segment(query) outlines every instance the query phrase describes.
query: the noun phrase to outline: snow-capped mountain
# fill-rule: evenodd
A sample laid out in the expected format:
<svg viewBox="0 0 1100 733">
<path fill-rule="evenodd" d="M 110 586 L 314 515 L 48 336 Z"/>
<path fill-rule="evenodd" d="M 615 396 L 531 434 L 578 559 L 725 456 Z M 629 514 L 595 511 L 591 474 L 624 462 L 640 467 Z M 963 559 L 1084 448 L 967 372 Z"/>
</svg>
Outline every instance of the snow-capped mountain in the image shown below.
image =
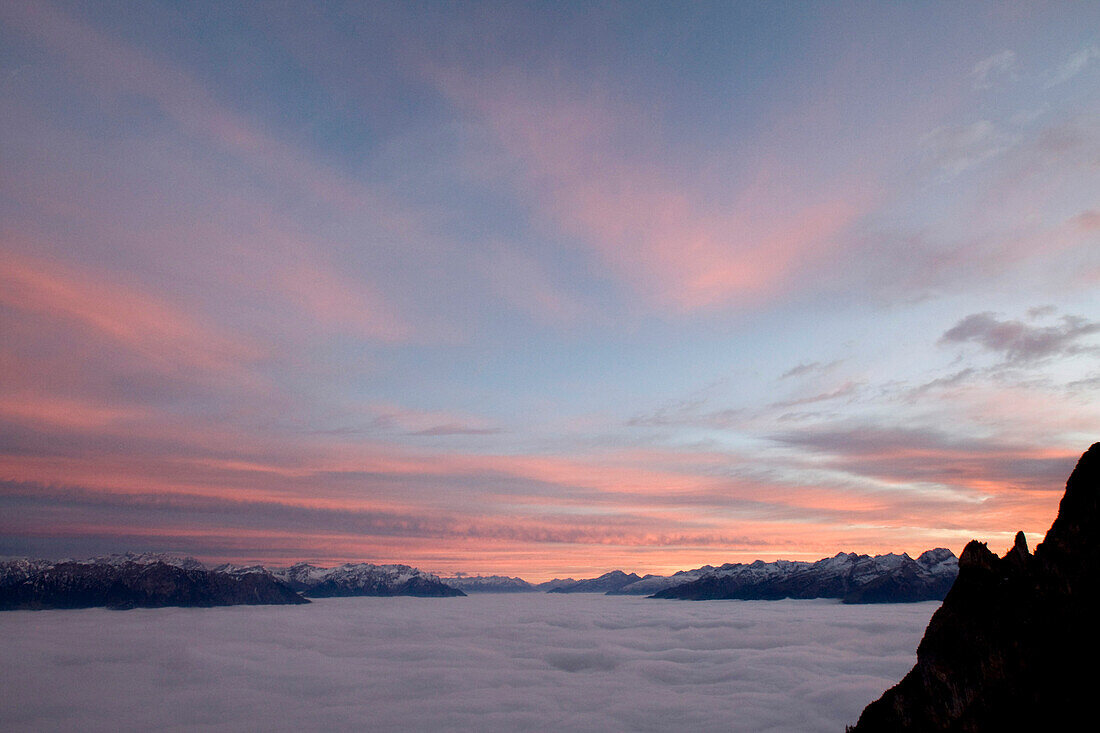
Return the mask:
<svg viewBox="0 0 1100 733">
<path fill-rule="evenodd" d="M 905 602 L 943 599 L 958 573 L 957 559 L 949 549 L 939 548 L 922 553 L 915 561 L 905 553 L 873 556 L 843 553 L 811 563 L 781 560 L 768 563 L 759 560 L 749 564 L 728 564 L 709 570 L 691 571 L 699 576 L 655 592 L 652 597 L 694 600 L 727 599 L 838 598 L 848 603 Z"/>
<path fill-rule="evenodd" d="M 670 576 L 663 576 L 652 574 L 645 575 L 639 580 L 628 584 L 616 590 L 608 591 L 607 595 L 651 595 L 660 591 L 695 580 L 716 569 L 712 566 L 708 565 L 701 568 L 690 570 L 679 571 Z"/>
<path fill-rule="evenodd" d="M 535 588 L 540 591 L 549 592 L 557 588 L 565 587 L 573 584 L 579 581 L 572 578 L 554 578 L 551 580 L 542 582 L 535 585 Z"/>
<path fill-rule="evenodd" d="M 204 607 L 245 604 L 299 604 L 308 602 L 286 584 L 267 573 L 238 575 L 208 570 L 196 559 L 148 554 L 105 555 L 87 560 L 66 560 L 58 561 L 19 559 L 0 562 L 0 609 L 84 608 L 102 606 L 113 608 L 184 606 Z"/>
<path fill-rule="evenodd" d="M 535 592 L 539 590 L 536 586 L 518 577 L 512 577 L 496 575 L 486 576 L 464 576 L 440 578 L 442 582 L 450 587 L 457 588 L 467 593 L 502 593 Z"/>
<path fill-rule="evenodd" d="M 368 563 L 350 563 L 332 568 L 322 568 L 306 563 L 299 563 L 288 568 L 271 568 L 269 572 L 296 590 L 310 597 L 379 596 L 396 596 L 449 597 L 466 595 L 462 590 L 445 584 L 436 576 L 405 565 L 376 565 Z M 246 568 L 239 572 L 251 570 Z"/>
<path fill-rule="evenodd" d="M 83 560 L 67 560 L 81 564 L 99 564 L 120 567 L 130 563 L 141 565 L 147 565 L 159 563 L 187 570 L 207 570 L 204 564 L 195 558 L 188 556 L 178 556 L 161 553 L 141 553 L 125 552 L 127 553 L 106 554 Z"/>
<path fill-rule="evenodd" d="M 596 578 L 586 579 L 548 589 L 548 593 L 608 593 L 619 589 L 629 584 L 640 581 L 641 577 L 633 573 L 627 574 L 620 570 L 616 570 L 604 574 Z"/>
<path fill-rule="evenodd" d="M 25 558 L 13 558 L 0 561 L 0 589 L 23 582 L 28 578 L 55 564 L 54 561 Z"/>
<path fill-rule="evenodd" d="M 150 553 L 101 555 L 90 559 L 53 561 L 19 558 L 0 561 L 0 609 L 77 608 L 104 606 L 113 608 L 308 603 L 303 596 L 320 597 L 345 596 L 416 596 L 437 597 L 464 596 L 462 591 L 444 584 L 438 577 L 404 565 L 347 564 L 333 568 L 321 568 L 303 562 L 287 568 L 268 569 L 260 565 L 245 566 L 226 563 L 209 570 L 195 558 Z"/>
</svg>

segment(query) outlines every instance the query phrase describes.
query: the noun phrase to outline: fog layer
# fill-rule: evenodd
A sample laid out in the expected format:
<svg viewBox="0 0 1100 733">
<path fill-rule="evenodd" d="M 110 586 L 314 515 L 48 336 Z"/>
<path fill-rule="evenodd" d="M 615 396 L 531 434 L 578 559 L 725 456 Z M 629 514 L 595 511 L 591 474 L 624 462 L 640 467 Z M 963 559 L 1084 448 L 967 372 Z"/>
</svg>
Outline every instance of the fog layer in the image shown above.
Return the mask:
<svg viewBox="0 0 1100 733">
<path fill-rule="evenodd" d="M 839 731 L 913 665 L 917 643 L 937 603 L 845 607 L 834 601 L 716 601 L 696 603 L 591 595 L 516 594 L 450 599 L 388 598 L 321 599 L 307 606 L 17 612 L 0 613 L 0 644 L 5 662 L 0 668 L 0 728 L 7 730 L 273 730 L 666 731 L 670 729 L 756 731 Z"/>
</svg>

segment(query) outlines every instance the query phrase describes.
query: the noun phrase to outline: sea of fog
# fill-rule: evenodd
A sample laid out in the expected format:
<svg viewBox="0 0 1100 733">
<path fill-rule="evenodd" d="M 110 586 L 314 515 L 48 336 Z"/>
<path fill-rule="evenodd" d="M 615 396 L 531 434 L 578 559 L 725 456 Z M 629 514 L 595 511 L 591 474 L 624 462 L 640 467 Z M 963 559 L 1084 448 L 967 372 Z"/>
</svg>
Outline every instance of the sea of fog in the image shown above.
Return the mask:
<svg viewBox="0 0 1100 733">
<path fill-rule="evenodd" d="M 307 606 L 0 612 L 0 730 L 118 730 L 611 731 L 840 731 L 914 664 L 916 644 L 938 603 L 844 606 L 835 601 L 661 601 L 634 597 L 540 593 L 444 599 L 398 598 L 321 599 Z"/>
</svg>

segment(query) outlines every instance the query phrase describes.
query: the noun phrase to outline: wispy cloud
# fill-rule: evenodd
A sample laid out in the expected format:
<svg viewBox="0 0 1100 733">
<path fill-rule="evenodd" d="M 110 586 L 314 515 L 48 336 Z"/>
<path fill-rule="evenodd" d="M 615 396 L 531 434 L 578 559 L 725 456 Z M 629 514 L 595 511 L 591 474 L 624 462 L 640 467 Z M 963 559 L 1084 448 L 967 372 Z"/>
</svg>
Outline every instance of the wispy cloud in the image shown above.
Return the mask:
<svg viewBox="0 0 1100 733">
<path fill-rule="evenodd" d="M 970 74 L 975 89 L 986 89 L 992 87 L 997 82 L 1003 79 L 1011 79 L 1016 66 L 1016 55 L 1014 51 L 1007 49 L 979 61 L 972 68 Z"/>
<path fill-rule="evenodd" d="M 1009 440 L 990 438 L 976 438 L 931 428 L 908 428 L 873 422 L 863 424 L 821 425 L 796 431 L 775 434 L 771 437 L 780 443 L 809 449 L 822 454 L 835 466 L 853 474 L 873 477 L 901 484 L 935 484 L 973 493 L 976 498 L 1023 490 L 1057 494 L 1073 465 L 1077 454 L 1015 443 Z M 1049 510 L 1050 501 L 1038 500 L 1030 505 L 1028 521 L 1040 523 L 1047 520 L 1042 513 Z M 1009 504 L 1020 499 L 1009 499 Z"/>
<path fill-rule="evenodd" d="M 937 128 L 924 136 L 921 142 L 929 165 L 945 177 L 954 177 L 991 159 L 1008 149 L 1013 142 L 1013 138 L 989 120 L 980 120 L 966 125 L 945 126 Z"/>
<path fill-rule="evenodd" d="M 1092 45 L 1078 50 L 1065 60 L 1055 71 L 1047 86 L 1053 86 L 1066 83 L 1087 69 L 1095 60 L 1100 59 L 1100 46 Z"/>
<path fill-rule="evenodd" d="M 780 376 L 779 380 L 797 377 L 802 377 L 813 374 L 818 374 L 827 373 L 841 363 L 839 361 L 823 362 L 816 361 L 812 362 L 803 362 L 789 369 Z"/>
<path fill-rule="evenodd" d="M 858 393 L 862 385 L 855 381 L 848 381 L 828 391 L 770 403 L 770 408 L 787 408 L 853 397 Z"/>
<path fill-rule="evenodd" d="M 56 323 L 77 325 L 94 331 L 108 342 L 137 354 L 160 367 L 171 371 L 197 369 L 245 378 L 249 365 L 265 353 L 258 345 L 204 323 L 160 298 L 131 285 L 116 282 L 106 273 L 77 269 L 62 263 L 7 252 L 0 250 L 0 302 L 10 308 L 44 315 Z"/>
<path fill-rule="evenodd" d="M 453 70 L 436 70 L 433 77 L 449 98 L 494 133 L 504 149 L 523 165 L 521 183 L 543 215 L 571 236 L 578 236 L 591 247 L 603 265 L 648 296 L 684 312 L 721 305 L 757 303 L 790 286 L 794 275 L 826 255 L 835 244 L 835 238 L 856 219 L 863 205 L 860 194 L 835 189 L 816 196 L 788 196 L 777 200 L 775 194 L 786 189 L 795 167 L 776 160 L 763 163 L 730 202 L 719 207 L 707 202 L 706 195 L 665 172 L 646 152 L 644 144 L 627 151 L 622 142 L 634 136 L 630 121 L 638 118 L 638 111 L 612 102 L 595 87 L 585 90 L 559 87 L 547 81 L 502 73 L 493 79 L 474 78 Z"/>
</svg>

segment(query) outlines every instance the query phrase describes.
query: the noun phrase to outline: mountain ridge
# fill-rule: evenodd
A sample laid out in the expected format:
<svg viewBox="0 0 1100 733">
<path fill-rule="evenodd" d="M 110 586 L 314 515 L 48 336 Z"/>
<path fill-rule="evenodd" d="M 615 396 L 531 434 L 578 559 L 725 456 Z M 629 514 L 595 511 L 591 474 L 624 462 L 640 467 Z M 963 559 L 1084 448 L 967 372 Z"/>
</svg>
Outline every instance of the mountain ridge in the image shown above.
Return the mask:
<svg viewBox="0 0 1100 733">
<path fill-rule="evenodd" d="M 26 558 L 0 559 L 0 610 L 26 610 L 103 607 L 118 609 L 167 606 L 202 607 L 233 605 L 282 604 L 308 603 L 308 597 L 389 596 L 452 597 L 466 594 L 441 582 L 436 576 L 405 565 L 376 565 L 368 563 L 350 563 L 327 569 L 303 563 L 284 568 L 224 563 L 210 569 L 195 558 L 155 553 L 125 553 L 78 560 L 66 559 L 58 561 Z"/>
<path fill-rule="evenodd" d="M 846 603 L 879 603 L 942 600 L 957 576 L 957 564 L 954 554 L 946 548 L 936 548 L 923 553 L 915 560 L 904 553 L 872 556 L 844 552 L 814 562 L 779 560 L 769 563 L 758 560 L 748 564 L 727 564 L 702 573 L 686 582 L 657 591 L 651 598 L 687 600 L 759 600 L 837 598 Z"/>
<path fill-rule="evenodd" d="M 369 563 L 347 563 L 331 568 L 323 568 L 302 562 L 287 568 L 267 569 L 273 576 L 287 583 L 290 587 L 308 597 L 397 596 L 438 597 L 460 597 L 466 595 L 463 591 L 443 583 L 438 576 L 406 565 L 377 565 Z"/>
<path fill-rule="evenodd" d="M 103 607 L 112 609 L 153 608 L 172 606 L 207 607 L 234 605 L 276 605 L 303 604 L 309 602 L 284 583 L 268 574 L 249 574 L 235 575 L 206 569 L 192 558 L 171 558 L 149 554 L 139 555 L 128 553 L 80 561 L 72 560 L 52 561 L 19 559 L 0 562 L 0 610 L 31 610 Z"/>
<path fill-rule="evenodd" d="M 1100 649 L 1100 632 L 1096 624 L 1100 601 L 1100 443 L 1095 443 L 1083 454 L 1069 478 L 1055 520 L 1033 555 L 1029 551 L 1023 533 L 1017 533 L 1013 546 L 999 558 L 983 542 L 970 541 L 959 558 L 959 577 L 930 621 L 917 650 L 917 663 L 901 681 L 864 709 L 851 733 L 900 731 L 1071 730 L 1092 717 L 1094 688 L 1091 670 Z"/>
</svg>

